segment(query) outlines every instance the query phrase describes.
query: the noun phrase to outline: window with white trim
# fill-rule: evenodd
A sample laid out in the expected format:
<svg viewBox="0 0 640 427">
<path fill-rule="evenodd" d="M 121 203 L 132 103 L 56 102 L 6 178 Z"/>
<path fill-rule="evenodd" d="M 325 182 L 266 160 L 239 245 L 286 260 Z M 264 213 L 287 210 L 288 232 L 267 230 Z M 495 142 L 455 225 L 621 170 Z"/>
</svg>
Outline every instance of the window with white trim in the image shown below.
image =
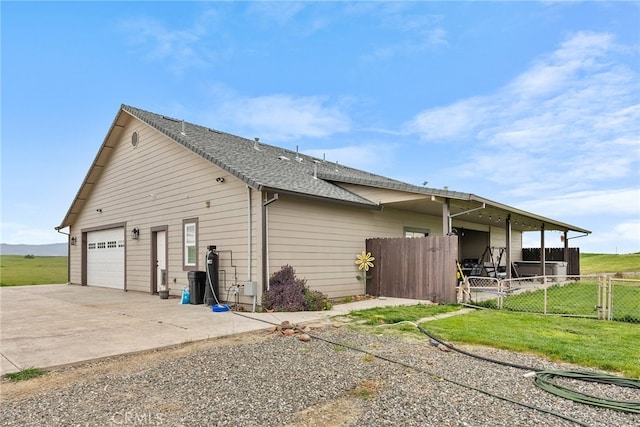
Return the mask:
<svg viewBox="0 0 640 427">
<path fill-rule="evenodd" d="M 185 270 L 195 270 L 197 266 L 197 243 L 198 223 L 197 219 L 188 219 L 183 221 L 183 265 Z"/>
<path fill-rule="evenodd" d="M 408 238 L 425 237 L 429 236 L 430 232 L 430 230 L 428 229 L 412 227 L 404 227 L 404 237 Z"/>
</svg>

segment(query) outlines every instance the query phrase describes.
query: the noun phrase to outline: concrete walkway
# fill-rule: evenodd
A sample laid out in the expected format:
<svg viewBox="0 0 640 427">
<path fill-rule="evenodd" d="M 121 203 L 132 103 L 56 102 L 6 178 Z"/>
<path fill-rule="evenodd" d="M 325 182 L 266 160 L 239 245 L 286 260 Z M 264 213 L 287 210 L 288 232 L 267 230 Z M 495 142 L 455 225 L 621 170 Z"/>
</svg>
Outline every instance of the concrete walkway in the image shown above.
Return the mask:
<svg viewBox="0 0 640 427">
<path fill-rule="evenodd" d="M 332 310 L 320 312 L 270 313 L 243 313 L 239 316 L 231 312 L 216 313 L 204 305 L 181 305 L 179 299 L 173 298 L 166 300 L 145 293 L 129 292 L 103 288 L 62 285 L 40 285 L 34 286 L 0 287 L 0 375 L 32 367 L 47 368 L 105 357 L 136 352 L 270 328 L 264 321 L 278 323 L 285 320 L 295 323 L 329 323 L 331 317 L 347 314 L 351 311 L 381 306 L 412 305 L 427 301 L 393 298 L 367 300 L 337 305 Z"/>
</svg>

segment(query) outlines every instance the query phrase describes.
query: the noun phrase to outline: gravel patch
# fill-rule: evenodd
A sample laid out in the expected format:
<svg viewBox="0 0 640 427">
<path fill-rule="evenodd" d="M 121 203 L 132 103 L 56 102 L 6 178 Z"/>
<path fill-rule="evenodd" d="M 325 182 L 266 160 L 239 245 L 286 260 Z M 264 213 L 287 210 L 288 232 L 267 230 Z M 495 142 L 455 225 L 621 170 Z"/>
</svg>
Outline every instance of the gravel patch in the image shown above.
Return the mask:
<svg viewBox="0 0 640 427">
<path fill-rule="evenodd" d="M 46 376 L 19 383 L 2 382 L 2 399 L 0 403 L 0 426 L 111 426 L 138 425 L 189 426 L 488 426 L 577 426 L 574 422 L 494 397 L 442 379 L 444 378 L 571 418 L 590 426 L 640 426 L 640 416 L 584 405 L 557 397 L 535 387 L 532 378 L 523 377 L 524 371 L 479 361 L 453 352 L 443 352 L 429 345 L 427 341 L 358 332 L 346 327 L 311 330 L 312 340 L 307 342 L 273 333 L 252 333 L 233 338 L 203 342 L 142 354 L 117 357 L 55 370 Z M 533 356 L 482 347 L 465 346 L 464 349 L 489 357 L 544 369 L 585 369 L 551 362 Z M 640 400 L 638 395 L 618 387 L 602 386 L 602 392 L 611 398 Z M 411 368 L 346 348 L 355 347 L 416 368 Z M 600 386 L 578 382 L 575 386 L 593 394 Z"/>
</svg>

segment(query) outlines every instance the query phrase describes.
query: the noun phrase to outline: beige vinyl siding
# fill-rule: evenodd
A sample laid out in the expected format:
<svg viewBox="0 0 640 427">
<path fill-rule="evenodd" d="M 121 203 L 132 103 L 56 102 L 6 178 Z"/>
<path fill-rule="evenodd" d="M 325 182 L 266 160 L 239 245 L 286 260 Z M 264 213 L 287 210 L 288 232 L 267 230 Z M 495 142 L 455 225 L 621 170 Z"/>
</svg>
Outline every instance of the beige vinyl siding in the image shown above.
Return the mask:
<svg viewBox="0 0 640 427">
<path fill-rule="evenodd" d="M 187 272 L 183 270 L 182 237 L 183 230 L 182 221 L 189 218 L 198 218 L 198 251 L 197 268 L 204 271 L 206 267 L 205 257 L 207 245 L 216 245 L 220 251 L 233 251 L 233 260 L 238 272 L 238 282 L 248 278 L 247 243 L 248 206 L 246 185 L 206 160 L 133 118 L 124 128 L 117 141 L 108 141 L 114 148 L 111 156 L 76 222 L 71 228 L 71 234 L 79 236 L 82 229 L 126 221 L 126 265 L 127 289 L 148 292 L 151 286 L 152 275 L 151 244 L 151 227 L 167 226 L 167 265 L 169 285 L 173 294 L 179 294 L 182 287 L 188 285 Z M 78 284 L 81 279 L 81 243 L 72 248 L 71 265 L 71 281 Z M 234 280 L 229 254 L 224 252 L 220 254 L 220 268 L 226 270 L 228 279 Z M 133 130 L 138 131 L 139 143 L 135 149 L 130 143 Z M 140 240 L 131 240 L 130 233 L 135 226 L 140 229 Z M 253 251 L 256 247 L 256 227 L 253 226 Z M 225 177 L 224 183 L 215 182 L 217 177 Z M 254 279 L 256 262 L 252 262 Z M 102 214 L 95 210 L 102 209 Z"/>
<path fill-rule="evenodd" d="M 518 261 L 522 261 L 522 232 L 518 231 L 512 231 L 511 246 L 511 262 Z"/>
<path fill-rule="evenodd" d="M 522 233 L 519 231 L 512 231 L 511 242 L 511 258 L 512 262 L 522 260 Z M 490 227 L 490 238 L 492 247 L 506 247 L 506 231 L 504 227 Z"/>
<path fill-rule="evenodd" d="M 293 266 L 298 277 L 307 279 L 309 287 L 327 294 L 332 298 L 365 293 L 364 282 L 356 280 L 356 276 L 360 274 L 355 263 L 356 255 L 365 249 L 365 239 L 376 237 L 403 237 L 405 226 L 427 228 L 437 233 L 441 232 L 441 220 L 438 218 L 390 209 L 378 210 L 366 209 L 281 195 L 278 201 L 268 206 L 268 221 L 269 225 L 268 246 L 269 272 L 271 274 L 286 264 Z"/>
<path fill-rule="evenodd" d="M 373 202 L 382 204 L 402 201 L 417 200 L 425 199 L 425 195 L 395 190 L 385 189 L 360 185 L 340 183 L 340 186 Z"/>
</svg>

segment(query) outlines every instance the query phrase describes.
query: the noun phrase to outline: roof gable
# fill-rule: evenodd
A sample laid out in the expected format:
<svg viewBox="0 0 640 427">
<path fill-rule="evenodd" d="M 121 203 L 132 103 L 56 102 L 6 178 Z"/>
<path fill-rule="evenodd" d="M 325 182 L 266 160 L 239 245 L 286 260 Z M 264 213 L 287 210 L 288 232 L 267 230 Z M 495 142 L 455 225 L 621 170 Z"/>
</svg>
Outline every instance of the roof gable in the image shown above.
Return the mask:
<svg viewBox="0 0 640 427">
<path fill-rule="evenodd" d="M 556 228 L 591 233 L 586 230 L 513 208 L 472 194 L 417 186 L 371 173 L 255 141 L 126 105 L 122 105 L 67 214 L 58 229 L 69 226 L 80 211 L 86 198 L 106 161 L 112 148 L 109 144 L 122 128 L 121 124 L 134 117 L 241 180 L 258 191 L 278 191 L 335 202 L 353 204 L 362 207 L 381 208 L 377 203 L 344 188 L 339 184 L 354 184 L 419 194 L 430 197 L 434 201 L 454 200 L 460 203 L 459 210 L 481 205 L 491 206 L 500 210 L 529 217 L 542 223 L 553 224 Z"/>
<path fill-rule="evenodd" d="M 375 207 L 377 204 L 335 185 L 334 182 L 366 182 L 390 188 L 414 187 L 405 183 L 326 161 L 278 147 L 258 142 L 223 132 L 132 107 L 123 105 L 122 110 L 132 115 L 199 155 L 215 164 L 259 191 L 265 189 L 289 192 L 306 196 L 323 198 Z"/>
</svg>

